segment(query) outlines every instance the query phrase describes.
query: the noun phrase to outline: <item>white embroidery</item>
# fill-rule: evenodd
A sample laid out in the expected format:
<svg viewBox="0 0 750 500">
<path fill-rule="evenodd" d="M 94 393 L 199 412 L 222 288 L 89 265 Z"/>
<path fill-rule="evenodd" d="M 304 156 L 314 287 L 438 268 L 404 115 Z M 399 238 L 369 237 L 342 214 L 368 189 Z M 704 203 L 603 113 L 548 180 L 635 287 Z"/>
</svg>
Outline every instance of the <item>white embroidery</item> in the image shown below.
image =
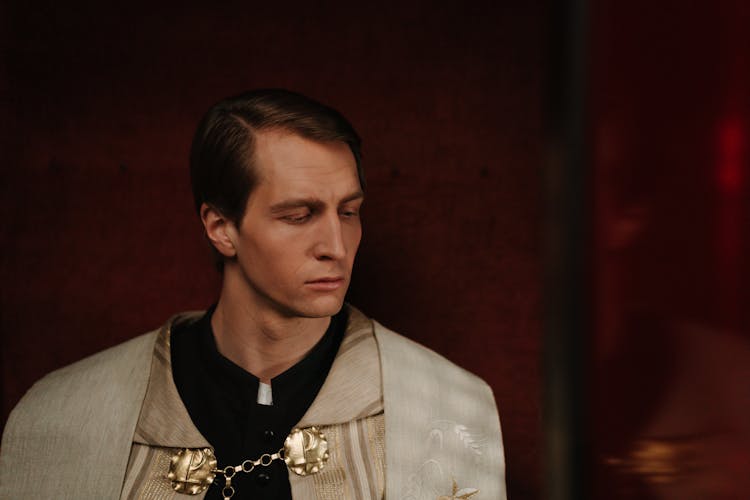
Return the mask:
<svg viewBox="0 0 750 500">
<path fill-rule="evenodd" d="M 439 429 L 432 429 L 429 434 L 427 442 L 428 450 L 434 446 L 438 449 L 443 449 L 443 431 Z"/>
<path fill-rule="evenodd" d="M 483 442 L 486 442 L 486 438 L 472 433 L 466 426 L 457 424 L 454 428 L 454 431 L 467 449 L 471 450 L 475 456 L 475 462 L 478 463 L 481 459 L 483 453 L 481 449 Z"/>
<path fill-rule="evenodd" d="M 487 437 L 471 429 L 464 425 L 452 421 L 444 420 L 433 422 L 433 426 L 440 426 L 438 427 L 433 427 L 432 432 L 442 429 L 446 430 L 451 429 L 456 435 L 465 448 L 471 452 L 474 456 L 474 460 L 475 464 L 479 464 L 483 457 L 483 451 L 484 445 L 487 441 Z"/>
<path fill-rule="evenodd" d="M 419 467 L 415 473 L 409 475 L 407 487 L 402 500 L 421 500 L 427 498 L 433 498 L 439 494 L 439 485 L 445 482 L 445 476 L 441 464 L 436 460 L 432 459 L 426 461 Z"/>
<path fill-rule="evenodd" d="M 406 488 L 402 496 L 402 500 L 431 500 L 443 496 L 445 492 L 451 490 L 451 483 L 455 483 L 452 470 L 449 470 L 450 460 L 461 461 L 463 457 L 456 457 L 457 452 L 465 449 L 468 453 L 467 459 L 473 460 L 474 464 L 479 464 L 484 456 L 483 448 L 487 441 L 486 437 L 462 424 L 447 420 L 434 421 L 429 431 L 425 437 L 425 456 L 430 458 L 424 461 L 413 473 L 408 476 Z M 463 488 L 454 492 L 454 498 L 468 498 L 479 492 L 474 488 Z M 450 454 L 450 459 L 446 458 L 446 453 Z"/>
</svg>

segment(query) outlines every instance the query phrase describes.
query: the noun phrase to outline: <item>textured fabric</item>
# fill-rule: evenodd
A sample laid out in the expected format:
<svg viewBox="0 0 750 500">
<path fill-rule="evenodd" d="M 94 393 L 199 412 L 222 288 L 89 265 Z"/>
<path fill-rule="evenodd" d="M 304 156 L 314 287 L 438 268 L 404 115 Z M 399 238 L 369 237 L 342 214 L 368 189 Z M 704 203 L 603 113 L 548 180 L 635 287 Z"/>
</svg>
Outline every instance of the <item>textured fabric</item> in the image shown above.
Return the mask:
<svg viewBox="0 0 750 500">
<path fill-rule="evenodd" d="M 169 340 L 172 326 L 176 323 L 184 321 L 193 321 L 201 316 L 203 312 L 194 312 L 176 317 L 159 330 L 153 352 L 152 367 L 147 389 L 133 439 L 136 443 L 174 448 L 199 448 L 210 447 L 209 443 L 194 426 L 180 397 L 172 378 Z"/>
<path fill-rule="evenodd" d="M 275 452 L 282 448 L 286 437 L 311 406 L 326 379 L 343 340 L 348 322 L 348 308 L 344 308 L 330 319 L 329 324 L 321 338 L 298 362 L 272 378 L 271 383 L 274 405 L 258 405 L 257 400 L 259 379 L 220 353 L 217 347 L 211 321 L 214 310 L 213 306 L 196 322 L 181 324 L 172 328 L 170 339 L 172 376 L 176 387 L 194 425 L 211 444 L 220 466 L 241 463 L 248 458 Z M 256 499 L 292 500 L 286 465 L 279 460 L 268 466 L 235 476 L 232 483 L 236 491 L 242 492 L 244 497 Z M 206 491 L 206 500 L 221 500 L 221 488 L 215 486 Z"/>
<path fill-rule="evenodd" d="M 137 474 L 127 475 L 120 498 L 131 500 L 146 498 L 153 500 L 166 500 L 186 496 L 177 494 L 171 487 L 170 483 L 164 480 L 169 471 L 171 456 L 177 449 L 155 447 L 134 443 L 129 460 L 128 471 L 138 471 Z M 203 496 L 191 498 L 202 498 Z"/>
<path fill-rule="evenodd" d="M 118 498 L 123 482 L 132 437 L 148 379 L 156 334 L 152 332 L 51 373 L 35 384 L 13 410 L 5 428 L 0 456 L 0 498 L 77 499 L 109 499 Z"/>
<path fill-rule="evenodd" d="M 329 435 L 332 456 L 322 474 L 301 477 L 288 473 L 295 500 L 387 498 L 391 500 L 433 500 L 441 496 L 452 497 L 452 491 L 475 492 L 473 500 L 505 500 L 503 448 L 498 416 L 491 390 L 484 382 L 429 350 L 374 323 L 352 307 L 347 332 L 326 381 L 298 426 L 321 425 Z M 202 498 L 172 493 L 165 477 L 170 455 L 178 448 L 209 446 L 192 424 L 171 378 L 169 354 L 169 323 L 165 327 L 52 374 L 35 385 L 14 410 L 6 428 L 0 459 L 0 498 L 141 498 L 145 499 Z M 188 321 L 191 315 L 181 315 L 173 321 Z"/>
<path fill-rule="evenodd" d="M 325 468 L 317 474 L 304 477 L 289 474 L 294 498 L 322 500 L 361 499 L 382 499 L 384 494 L 384 414 L 380 414 L 341 424 L 321 427 L 328 441 L 330 458 Z"/>
<path fill-rule="evenodd" d="M 313 425 L 343 423 L 382 412 L 382 383 L 380 369 L 380 361 L 377 344 L 374 337 L 372 321 L 355 308 L 348 306 L 350 310 L 349 321 L 346 333 L 329 375 L 320 390 L 316 399 L 298 424 L 298 428 Z"/>
<path fill-rule="evenodd" d="M 383 433 L 376 430 L 383 427 L 383 409 L 379 355 L 371 321 L 354 308 L 350 308 L 349 320 L 345 334 L 327 377 L 317 396 L 296 427 L 320 426 L 326 433 L 332 449 L 331 457 L 322 473 L 304 477 L 288 472 L 294 499 L 343 498 L 382 498 L 384 488 Z M 183 497 L 169 492 L 170 485 L 163 467 L 159 466 L 164 455 L 169 456 L 175 449 L 212 447 L 195 427 L 178 393 L 171 375 L 170 342 L 172 328 L 166 327 L 161 330 L 154 349 L 154 358 L 150 381 L 135 433 L 134 443 L 122 492 L 122 499 L 142 499 Z M 174 321 L 194 321 L 196 315 L 180 317 Z M 239 487 L 235 498 L 245 498 Z M 220 466 L 230 465 L 222 462 L 221 457 L 217 457 Z M 222 484 L 222 478 L 217 478 L 218 484 Z M 203 498 L 205 494 L 190 498 Z"/>
<path fill-rule="evenodd" d="M 505 466 L 502 439 L 498 414 L 491 388 L 481 379 L 451 363 L 441 356 L 393 332 L 374 322 L 374 329 L 380 350 L 384 392 L 387 484 L 386 497 L 390 500 L 433 500 L 442 496 L 452 497 L 454 486 L 460 490 L 476 492 L 472 499 L 504 500 L 506 496 L 504 472 Z"/>
</svg>

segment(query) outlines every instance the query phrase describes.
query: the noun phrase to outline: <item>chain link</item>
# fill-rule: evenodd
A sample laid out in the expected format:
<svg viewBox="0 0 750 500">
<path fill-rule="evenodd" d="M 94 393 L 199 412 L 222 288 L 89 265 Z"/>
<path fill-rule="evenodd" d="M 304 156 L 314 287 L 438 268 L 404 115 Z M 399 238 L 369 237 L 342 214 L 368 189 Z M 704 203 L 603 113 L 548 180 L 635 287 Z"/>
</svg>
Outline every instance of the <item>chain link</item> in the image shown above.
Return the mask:
<svg viewBox="0 0 750 500">
<path fill-rule="evenodd" d="M 224 487 L 222 489 L 222 494 L 223 500 L 230 500 L 235 493 L 235 489 L 232 485 L 232 478 L 239 472 L 249 473 L 259 466 L 268 467 L 276 460 L 284 460 L 284 449 L 282 446 L 276 453 L 270 454 L 266 453 L 256 460 L 246 460 L 239 465 L 233 466 L 227 466 L 222 469 L 215 469 L 211 472 L 222 475 L 225 481 Z"/>
</svg>

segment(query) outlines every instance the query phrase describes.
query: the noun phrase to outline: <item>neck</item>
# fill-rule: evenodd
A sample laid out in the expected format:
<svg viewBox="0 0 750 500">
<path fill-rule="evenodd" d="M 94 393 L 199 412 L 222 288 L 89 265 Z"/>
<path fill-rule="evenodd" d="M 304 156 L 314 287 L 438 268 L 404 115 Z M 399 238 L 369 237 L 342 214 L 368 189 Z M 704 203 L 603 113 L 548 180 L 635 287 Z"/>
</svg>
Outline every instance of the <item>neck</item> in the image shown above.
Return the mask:
<svg viewBox="0 0 750 500">
<path fill-rule="evenodd" d="M 224 356 L 265 383 L 270 383 L 271 379 L 298 363 L 317 343 L 324 335 L 330 323 L 330 317 L 316 318 L 306 318 L 282 313 L 246 287 L 232 287 L 232 280 L 225 278 L 217 306 L 211 319 L 211 324 L 219 352 Z"/>
</svg>

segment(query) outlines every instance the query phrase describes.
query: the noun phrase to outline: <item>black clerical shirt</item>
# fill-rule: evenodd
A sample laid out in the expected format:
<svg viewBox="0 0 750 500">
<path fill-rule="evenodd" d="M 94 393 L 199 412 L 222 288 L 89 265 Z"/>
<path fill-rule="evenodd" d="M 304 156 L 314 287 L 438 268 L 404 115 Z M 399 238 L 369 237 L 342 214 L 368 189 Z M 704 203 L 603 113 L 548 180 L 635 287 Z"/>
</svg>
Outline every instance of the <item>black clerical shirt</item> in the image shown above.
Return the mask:
<svg viewBox="0 0 750 500">
<path fill-rule="evenodd" d="M 257 403 L 259 379 L 218 353 L 210 321 L 214 306 L 200 320 L 183 326 L 171 334 L 171 354 L 174 383 L 195 426 L 214 448 L 219 468 L 238 465 L 247 459 L 255 460 L 265 453 L 275 453 L 281 448 L 287 435 L 308 409 L 325 381 L 345 332 L 348 316 L 345 308 L 333 317 L 324 336 L 303 359 L 283 373 L 272 379 L 271 384 L 273 405 L 269 406 Z M 286 465 L 277 459 L 268 467 L 259 466 L 249 474 L 237 473 L 231 481 L 236 492 L 232 500 L 249 499 L 292 499 Z M 222 499 L 221 490 L 224 485 L 223 478 L 218 474 L 215 483 L 207 490 L 206 499 Z"/>
</svg>

